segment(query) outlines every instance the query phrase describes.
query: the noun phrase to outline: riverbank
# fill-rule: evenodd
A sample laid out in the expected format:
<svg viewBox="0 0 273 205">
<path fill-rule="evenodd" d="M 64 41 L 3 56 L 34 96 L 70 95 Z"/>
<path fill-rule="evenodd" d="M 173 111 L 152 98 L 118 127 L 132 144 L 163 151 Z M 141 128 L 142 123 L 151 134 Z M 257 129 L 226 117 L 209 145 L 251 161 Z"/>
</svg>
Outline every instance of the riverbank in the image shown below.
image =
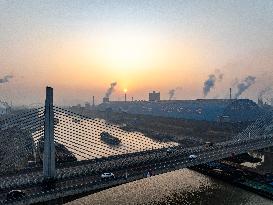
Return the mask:
<svg viewBox="0 0 273 205">
<path fill-rule="evenodd" d="M 224 181 L 230 184 L 241 188 L 267 198 L 273 200 L 273 174 L 261 174 L 251 171 L 247 169 L 243 169 L 229 164 L 225 162 L 211 162 L 206 164 L 197 166 L 190 168 L 198 172 Z"/>
</svg>

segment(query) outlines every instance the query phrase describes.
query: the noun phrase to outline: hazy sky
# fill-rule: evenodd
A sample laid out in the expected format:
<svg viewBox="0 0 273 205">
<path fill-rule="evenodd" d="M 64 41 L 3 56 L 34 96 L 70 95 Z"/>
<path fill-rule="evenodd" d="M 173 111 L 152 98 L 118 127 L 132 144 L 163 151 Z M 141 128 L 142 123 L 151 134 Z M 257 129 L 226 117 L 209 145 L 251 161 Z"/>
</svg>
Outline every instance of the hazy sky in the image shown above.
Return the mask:
<svg viewBox="0 0 273 205">
<path fill-rule="evenodd" d="M 133 96 L 137 99 L 147 99 L 148 91 L 155 90 L 160 90 L 163 98 L 167 99 L 169 90 L 179 86 L 176 99 L 194 99 L 203 97 L 203 85 L 210 74 L 223 73 L 223 79 L 215 81 L 215 86 L 209 93 L 207 98 L 222 98 L 227 96 L 229 87 L 249 76 L 256 76 L 256 83 L 240 96 L 256 99 L 260 90 L 272 85 L 273 79 L 273 0 L 267 0 L 199 0 L 180 1 L 170 0 L 155 1 L 137 0 L 108 0 L 71 0 L 53 1 L 26 0 L 22 1 L 0 0 L 0 80 L 8 75 L 12 75 L 5 84 L 0 82 L 0 100 L 12 101 L 16 104 L 27 104 L 43 102 L 45 86 L 49 85 L 55 88 L 55 102 L 59 104 L 81 103 L 91 100 L 93 94 L 99 102 L 111 82 L 116 81 L 118 85 L 112 99 L 123 98 L 123 88 L 128 88 L 128 96 Z"/>
</svg>

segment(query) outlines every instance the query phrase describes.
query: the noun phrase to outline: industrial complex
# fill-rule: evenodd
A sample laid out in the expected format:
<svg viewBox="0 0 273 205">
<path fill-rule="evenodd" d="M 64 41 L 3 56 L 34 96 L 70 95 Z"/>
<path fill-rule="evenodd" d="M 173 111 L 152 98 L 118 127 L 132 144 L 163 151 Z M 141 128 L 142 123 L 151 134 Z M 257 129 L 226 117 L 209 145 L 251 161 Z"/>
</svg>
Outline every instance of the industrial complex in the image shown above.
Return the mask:
<svg viewBox="0 0 273 205">
<path fill-rule="evenodd" d="M 234 100 L 224 99 L 199 99 L 195 100 L 186 100 L 164 101 L 138 101 L 130 102 L 112 101 L 105 102 L 99 105 L 99 109 L 104 110 L 111 110 L 117 112 L 124 112 L 134 114 L 146 114 L 150 115 L 178 118 L 188 119 L 195 120 L 218 121 L 238 122 L 249 121 L 253 121 L 262 114 L 264 110 L 251 100 L 245 99 Z"/>
<path fill-rule="evenodd" d="M 186 100 L 160 100 L 160 92 L 152 91 L 154 92 L 149 93 L 149 101 L 110 101 L 109 98 L 103 99 L 103 103 L 98 106 L 98 109 L 104 111 L 125 112 L 131 114 L 140 114 L 158 116 L 184 119 L 195 120 L 215 121 L 228 122 L 239 122 L 252 121 L 256 120 L 259 116 L 265 112 L 265 107 L 263 103 L 258 103 L 258 104 L 251 100 L 247 99 L 208 99 Z M 269 109 L 271 107 L 268 105 Z"/>
</svg>

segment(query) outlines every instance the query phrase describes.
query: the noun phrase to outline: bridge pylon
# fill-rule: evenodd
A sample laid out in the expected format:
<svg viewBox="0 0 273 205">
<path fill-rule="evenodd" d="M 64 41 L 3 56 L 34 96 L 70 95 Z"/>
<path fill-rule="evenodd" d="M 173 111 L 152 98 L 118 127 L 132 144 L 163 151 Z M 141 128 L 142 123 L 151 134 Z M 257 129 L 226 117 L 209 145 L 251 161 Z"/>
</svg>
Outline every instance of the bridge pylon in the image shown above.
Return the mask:
<svg viewBox="0 0 273 205">
<path fill-rule="evenodd" d="M 45 110 L 45 114 L 44 135 L 44 141 L 43 162 L 43 175 L 45 179 L 52 179 L 54 178 L 56 174 L 55 161 L 55 154 L 54 133 L 54 121 L 53 100 L 53 88 L 49 87 L 46 87 L 46 91 Z"/>
</svg>

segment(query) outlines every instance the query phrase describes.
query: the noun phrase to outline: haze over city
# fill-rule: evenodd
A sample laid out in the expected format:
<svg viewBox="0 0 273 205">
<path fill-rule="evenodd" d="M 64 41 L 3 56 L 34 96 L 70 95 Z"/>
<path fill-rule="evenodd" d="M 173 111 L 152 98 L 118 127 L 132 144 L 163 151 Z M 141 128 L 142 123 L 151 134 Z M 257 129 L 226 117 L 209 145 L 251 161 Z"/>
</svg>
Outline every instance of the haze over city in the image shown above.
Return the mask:
<svg viewBox="0 0 273 205">
<path fill-rule="evenodd" d="M 39 204 L 96 205 L 157 205 L 176 204 L 199 205 L 272 205 L 273 197 L 273 0 L 0 0 L 0 204 L 16 204 L 35 205 Z"/>
<path fill-rule="evenodd" d="M 96 98 L 96 103 L 100 103 L 111 83 L 118 82 L 111 97 L 114 100 L 123 99 L 124 89 L 127 89 L 127 96 L 136 99 L 147 99 L 148 92 L 153 90 L 160 91 L 162 99 L 168 99 L 175 90 L 175 99 L 218 98 L 227 98 L 229 94 L 229 87 L 234 89 L 234 97 L 256 99 L 263 90 L 272 87 L 273 77 L 273 37 L 273 2 L 269 0 L 257 1 L 143 1 L 48 1 L 29 0 L 25 1 L 0 1 L 0 23 L 1 27 L 0 40 L 0 98 L 8 102 L 12 101 L 16 105 L 26 105 L 43 102 L 45 85 L 49 85 L 55 88 L 55 104 L 73 104 L 91 101 L 93 94 Z M 238 88 L 243 84 L 245 89 L 241 94 Z"/>
</svg>

